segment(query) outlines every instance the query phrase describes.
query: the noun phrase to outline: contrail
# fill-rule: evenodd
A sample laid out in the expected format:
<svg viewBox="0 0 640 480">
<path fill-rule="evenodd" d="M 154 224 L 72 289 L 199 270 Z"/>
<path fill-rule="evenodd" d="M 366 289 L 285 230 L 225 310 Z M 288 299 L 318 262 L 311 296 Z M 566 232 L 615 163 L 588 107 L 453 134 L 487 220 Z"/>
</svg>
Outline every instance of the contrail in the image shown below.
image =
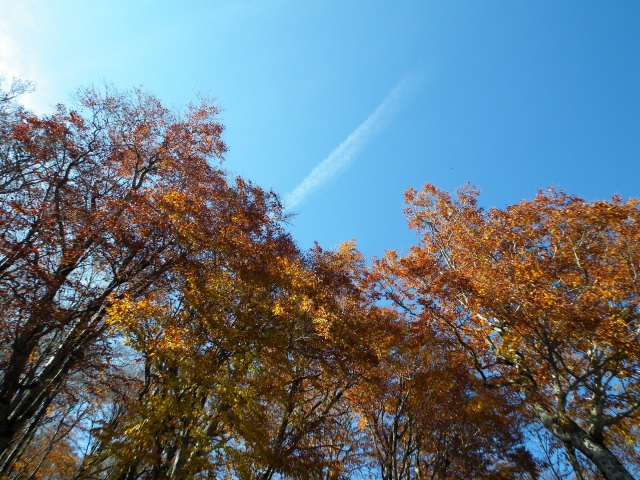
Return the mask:
<svg viewBox="0 0 640 480">
<path fill-rule="evenodd" d="M 310 192 L 322 185 L 348 166 L 364 149 L 370 141 L 384 129 L 416 91 L 425 78 L 424 72 L 408 72 L 387 95 L 377 108 L 334 150 L 312 170 L 310 174 L 292 191 L 284 197 L 284 205 L 289 210 L 299 205 Z"/>
</svg>

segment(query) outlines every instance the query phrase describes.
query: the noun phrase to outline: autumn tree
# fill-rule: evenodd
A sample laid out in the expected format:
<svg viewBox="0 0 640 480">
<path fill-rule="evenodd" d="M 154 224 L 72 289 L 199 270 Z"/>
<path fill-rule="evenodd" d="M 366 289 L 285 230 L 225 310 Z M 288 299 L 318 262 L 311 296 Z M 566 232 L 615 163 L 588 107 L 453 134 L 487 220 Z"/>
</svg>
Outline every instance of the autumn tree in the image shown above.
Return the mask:
<svg viewBox="0 0 640 480">
<path fill-rule="evenodd" d="M 525 401 L 528 413 L 539 420 L 566 448 L 570 459 L 582 455 L 598 468 L 607 479 L 631 479 L 632 460 L 639 457 L 640 383 L 640 296 L 640 211 L 637 201 L 615 197 L 608 201 L 589 202 L 551 189 L 538 194 L 534 200 L 487 212 L 477 205 L 477 191 L 469 186 L 460 190 L 455 198 L 427 183 L 422 191 L 409 190 L 406 194 L 409 224 L 420 234 L 420 241 L 403 259 L 390 252 L 379 265 L 381 290 L 423 325 L 434 325 L 461 344 L 486 387 L 518 393 Z"/>
<path fill-rule="evenodd" d="M 230 189 L 222 172 L 208 162 L 220 158 L 226 148 L 221 139 L 222 126 L 215 120 L 216 108 L 206 102 L 189 108 L 184 114 L 173 114 L 154 97 L 137 90 L 125 95 L 108 88 L 102 91 L 89 89 L 80 93 L 78 111 L 59 106 L 53 115 L 39 117 L 15 106 L 10 94 L 3 95 L 0 122 L 0 470 L 6 473 L 19 452 L 14 448 L 22 434 L 36 427 L 47 416 L 53 401 L 64 392 L 73 394 L 75 374 L 97 374 L 106 368 L 113 345 L 108 336 L 107 309 L 113 298 L 136 297 L 167 282 L 172 268 L 181 261 L 185 250 L 183 230 L 196 222 L 202 210 L 224 212 L 226 224 L 233 213 L 221 205 Z M 168 207 L 178 202 L 184 210 L 178 219 Z"/>
<path fill-rule="evenodd" d="M 111 303 L 108 323 L 127 345 L 139 367 L 137 391 L 121 399 L 117 421 L 104 422 L 98 432 L 100 445 L 86 460 L 81 478 L 108 464 L 107 477 L 112 478 L 191 478 L 196 473 L 212 468 L 210 454 L 228 440 L 227 414 L 237 400 L 234 395 L 251 364 L 250 358 L 261 350 L 263 331 L 269 325 L 272 302 L 278 295 L 276 276 L 288 258 L 298 250 L 279 224 L 279 204 L 274 196 L 238 179 L 233 189 L 228 189 L 222 210 L 203 210 L 198 216 L 199 221 L 182 230 L 186 245 L 182 262 L 171 271 L 171 282 L 137 297 L 125 296 Z M 176 197 L 166 209 L 174 219 L 182 218 L 188 205 Z"/>
<path fill-rule="evenodd" d="M 316 247 L 304 257 L 303 267 L 291 279 L 287 297 L 276 307 L 279 313 L 273 320 L 279 332 L 271 339 L 267 349 L 256 361 L 255 368 L 245 390 L 251 398 L 246 401 L 246 417 L 253 420 L 244 424 L 240 442 L 242 446 L 235 454 L 241 477 L 268 480 L 272 478 L 342 478 L 359 463 L 358 432 L 354 429 L 355 417 L 346 396 L 377 362 L 375 347 L 384 313 L 377 309 L 358 284 L 363 272 L 363 260 L 352 243 L 346 243 L 334 252 Z"/>
<path fill-rule="evenodd" d="M 307 254 L 300 253 L 288 236 L 282 234 L 265 210 L 261 221 L 244 221 L 239 216 L 237 224 L 261 227 L 232 233 L 225 242 L 206 235 L 194 243 L 193 264 L 175 278 L 170 289 L 133 301 L 126 299 L 114 303 L 110 310 L 110 323 L 121 330 L 145 367 L 142 395 L 131 397 L 121 420 L 100 430 L 104 448 L 92 455 L 79 478 L 192 478 L 197 475 L 231 474 L 240 478 L 269 479 L 279 475 L 291 478 L 339 478 L 357 463 L 354 452 L 353 422 L 344 395 L 376 359 L 367 339 L 372 337 L 364 319 L 375 309 L 356 284 L 362 260 L 351 244 L 331 253 L 318 248 Z"/>
<path fill-rule="evenodd" d="M 536 478 L 537 465 L 524 446 L 523 423 L 513 402 L 496 392 L 484 389 L 468 365 L 459 346 L 439 334 L 436 330 L 413 325 L 409 318 L 401 313 L 388 330 L 387 346 L 378 364 L 350 397 L 360 418 L 360 428 L 366 436 L 369 454 L 384 480 L 471 478 Z"/>
</svg>

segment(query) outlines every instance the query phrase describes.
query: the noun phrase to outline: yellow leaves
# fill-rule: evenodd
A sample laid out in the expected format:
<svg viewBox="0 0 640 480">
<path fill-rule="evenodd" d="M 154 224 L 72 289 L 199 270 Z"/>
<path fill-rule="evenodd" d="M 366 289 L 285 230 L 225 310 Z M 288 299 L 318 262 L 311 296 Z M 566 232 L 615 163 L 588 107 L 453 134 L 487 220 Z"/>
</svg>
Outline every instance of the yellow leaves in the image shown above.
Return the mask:
<svg viewBox="0 0 640 480">
<path fill-rule="evenodd" d="M 637 435 L 631 431 L 625 430 L 620 433 L 622 438 L 627 445 L 632 446 L 636 445 L 638 441 Z"/>
<path fill-rule="evenodd" d="M 175 351 L 184 350 L 188 355 L 189 351 L 189 344 L 187 340 L 186 333 L 185 329 L 178 325 L 170 325 L 169 327 L 164 329 L 163 347 L 169 351 Z"/>
<path fill-rule="evenodd" d="M 136 423 L 126 428 L 123 432 L 123 434 L 129 437 L 137 436 L 138 433 L 142 431 L 143 428 L 145 423 L 149 423 L 147 418 L 144 418 L 141 423 Z"/>
<path fill-rule="evenodd" d="M 365 431 L 366 428 L 368 423 L 366 416 L 362 415 L 360 415 L 358 419 L 358 421 L 357 426 L 360 431 Z"/>
<path fill-rule="evenodd" d="M 171 205 L 176 211 L 184 211 L 187 204 L 187 200 L 188 198 L 186 193 L 175 190 L 170 190 L 163 193 L 162 198 L 167 205 Z"/>
<path fill-rule="evenodd" d="M 328 318 L 324 316 L 315 316 L 313 319 L 314 324 L 319 335 L 324 338 L 328 339 L 332 337 L 332 332 L 331 334 L 332 326 L 333 322 Z"/>
<path fill-rule="evenodd" d="M 279 316 L 283 315 L 285 311 L 285 310 L 281 304 L 280 302 L 276 302 L 273 308 L 273 311 L 274 315 Z"/>
<path fill-rule="evenodd" d="M 126 294 L 119 299 L 112 300 L 107 309 L 108 315 L 106 319 L 107 323 L 123 330 L 135 328 L 140 320 L 163 314 L 164 310 L 154 303 L 150 298 L 132 299 L 130 295 Z"/>
<path fill-rule="evenodd" d="M 487 412 L 496 412 L 498 403 L 500 401 L 497 396 L 486 394 L 482 392 L 471 397 L 465 408 L 466 412 L 473 418 L 481 419 Z"/>
<path fill-rule="evenodd" d="M 172 316 L 167 306 L 155 301 L 150 297 L 133 301 L 130 296 L 124 296 L 123 298 L 113 302 L 108 309 L 107 323 L 118 329 L 125 334 L 124 343 L 146 352 L 149 357 L 161 356 L 182 351 L 188 354 L 189 350 L 189 342 L 188 333 L 180 318 Z"/>
</svg>

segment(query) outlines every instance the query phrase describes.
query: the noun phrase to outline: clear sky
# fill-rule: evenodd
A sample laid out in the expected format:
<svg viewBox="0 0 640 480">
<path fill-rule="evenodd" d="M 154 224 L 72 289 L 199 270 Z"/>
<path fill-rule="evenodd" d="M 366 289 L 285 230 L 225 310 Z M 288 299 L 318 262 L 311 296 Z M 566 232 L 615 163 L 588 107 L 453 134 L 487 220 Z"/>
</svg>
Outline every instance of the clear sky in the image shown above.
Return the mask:
<svg viewBox="0 0 640 480">
<path fill-rule="evenodd" d="M 140 85 L 171 106 L 181 107 L 200 93 L 217 98 L 229 150 L 224 167 L 282 195 L 294 213 L 291 230 L 303 248 L 315 241 L 328 248 L 355 237 L 366 256 L 380 255 L 388 247 L 404 251 L 413 240 L 402 215 L 404 189 L 430 182 L 450 191 L 470 181 L 483 190 L 482 205 L 501 207 L 535 195 L 537 189 L 553 186 L 592 200 L 618 194 L 624 197 L 640 197 L 640 1 L 565 1 L 253 0 L 166 1 L 136 0 L 0 0 L 0 75 L 27 78 L 37 82 L 37 92 L 28 99 L 29 105 L 43 113 L 57 102 L 69 103 L 72 92 L 81 86 L 106 81 L 124 89 Z"/>
</svg>

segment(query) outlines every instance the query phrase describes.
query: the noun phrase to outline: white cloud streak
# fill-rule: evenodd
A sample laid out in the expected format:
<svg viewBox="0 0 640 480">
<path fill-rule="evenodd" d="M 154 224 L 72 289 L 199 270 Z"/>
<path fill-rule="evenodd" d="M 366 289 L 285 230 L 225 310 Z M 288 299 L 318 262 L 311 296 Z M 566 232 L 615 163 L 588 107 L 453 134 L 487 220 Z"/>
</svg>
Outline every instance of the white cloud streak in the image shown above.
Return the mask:
<svg viewBox="0 0 640 480">
<path fill-rule="evenodd" d="M 424 80 L 425 76 L 424 72 L 409 72 L 400 80 L 379 105 L 345 140 L 314 168 L 308 176 L 292 191 L 284 197 L 284 207 L 290 210 L 300 205 L 308 194 L 327 182 L 350 165 L 353 161 L 377 135 L 381 133 L 399 111 L 414 95 Z"/>
</svg>

